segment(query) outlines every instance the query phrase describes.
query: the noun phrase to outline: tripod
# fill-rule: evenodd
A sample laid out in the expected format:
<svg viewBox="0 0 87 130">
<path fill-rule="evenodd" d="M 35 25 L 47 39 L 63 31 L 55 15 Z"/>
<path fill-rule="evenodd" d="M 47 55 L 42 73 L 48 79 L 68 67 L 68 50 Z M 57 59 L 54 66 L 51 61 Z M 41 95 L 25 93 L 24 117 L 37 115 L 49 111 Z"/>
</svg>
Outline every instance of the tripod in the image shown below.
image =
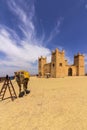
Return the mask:
<svg viewBox="0 0 87 130">
<path fill-rule="evenodd" d="M 8 75 L 7 74 L 3 85 L 0 92 L 0 97 L 3 101 L 4 99 L 4 98 L 7 88 L 8 88 L 11 98 L 12 102 L 14 99 L 15 98 L 17 98 L 17 96 L 13 85 Z"/>
</svg>

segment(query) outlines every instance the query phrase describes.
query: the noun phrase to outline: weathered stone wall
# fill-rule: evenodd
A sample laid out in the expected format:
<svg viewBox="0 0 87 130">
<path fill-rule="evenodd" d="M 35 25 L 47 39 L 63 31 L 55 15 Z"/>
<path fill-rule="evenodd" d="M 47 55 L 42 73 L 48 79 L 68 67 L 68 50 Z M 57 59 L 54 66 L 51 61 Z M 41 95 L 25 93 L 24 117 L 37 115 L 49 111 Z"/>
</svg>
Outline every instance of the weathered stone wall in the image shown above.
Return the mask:
<svg viewBox="0 0 87 130">
<path fill-rule="evenodd" d="M 68 65 L 68 63 L 66 59 L 65 58 L 65 52 L 63 51 L 59 51 L 57 48 L 56 50 L 52 52 L 51 59 L 51 63 L 46 64 L 48 63 L 46 63 L 46 58 L 42 58 L 44 57 L 39 58 L 38 62 L 39 64 L 38 68 L 39 72 L 39 76 L 41 73 L 41 76 L 45 76 L 46 73 L 50 73 L 51 77 L 57 78 L 58 77 L 73 76 L 80 76 L 85 75 L 84 59 L 84 56 L 80 54 L 75 55 L 74 58 L 74 64 L 72 65 Z"/>
<path fill-rule="evenodd" d="M 52 52 L 51 61 L 51 77 L 56 77 L 56 52 L 54 52 L 56 51 Z"/>
<path fill-rule="evenodd" d="M 75 56 L 74 57 L 74 64 L 77 68 L 77 74 L 78 76 L 82 76 L 85 75 L 85 70 L 84 59 L 84 55 L 82 55 L 79 53 Z"/>
<path fill-rule="evenodd" d="M 44 67 L 44 74 L 46 75 L 48 73 L 52 74 L 51 73 L 51 63 L 47 63 L 49 64 L 45 64 Z"/>
<path fill-rule="evenodd" d="M 66 72 L 66 76 L 76 76 L 77 74 L 77 67 L 73 65 L 67 65 L 65 70 Z"/>
<path fill-rule="evenodd" d="M 38 66 L 38 70 L 39 76 L 43 77 L 44 75 L 44 66 L 46 63 L 46 58 L 44 58 L 42 57 L 38 59 L 38 64 L 39 62 Z"/>
</svg>

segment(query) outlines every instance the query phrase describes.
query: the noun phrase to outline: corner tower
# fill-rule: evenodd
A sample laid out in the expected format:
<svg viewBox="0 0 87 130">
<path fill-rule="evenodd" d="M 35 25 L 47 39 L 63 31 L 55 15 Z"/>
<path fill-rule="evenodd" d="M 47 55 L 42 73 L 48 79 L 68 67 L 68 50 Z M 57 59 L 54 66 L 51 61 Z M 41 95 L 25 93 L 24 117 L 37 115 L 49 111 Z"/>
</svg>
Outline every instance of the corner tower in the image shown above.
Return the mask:
<svg viewBox="0 0 87 130">
<path fill-rule="evenodd" d="M 56 77 L 56 72 L 57 60 L 58 53 L 58 49 L 54 50 L 56 51 L 52 51 L 51 60 L 51 77 Z"/>
<path fill-rule="evenodd" d="M 46 63 L 46 58 L 45 58 L 41 56 L 42 57 L 38 58 L 38 69 L 39 73 L 38 71 L 39 76 L 43 77 L 44 75 L 44 66 Z"/>
<path fill-rule="evenodd" d="M 84 76 L 85 74 L 85 70 L 84 59 L 84 55 L 83 55 L 79 53 L 78 54 L 74 56 L 74 64 L 77 68 L 77 76 Z"/>
</svg>

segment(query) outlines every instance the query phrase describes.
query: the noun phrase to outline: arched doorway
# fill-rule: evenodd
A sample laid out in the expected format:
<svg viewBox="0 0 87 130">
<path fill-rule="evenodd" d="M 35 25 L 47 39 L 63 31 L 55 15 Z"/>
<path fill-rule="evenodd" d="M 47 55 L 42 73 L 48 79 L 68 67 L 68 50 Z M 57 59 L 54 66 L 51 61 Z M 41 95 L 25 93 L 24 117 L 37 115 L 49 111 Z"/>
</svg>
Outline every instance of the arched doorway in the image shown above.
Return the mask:
<svg viewBox="0 0 87 130">
<path fill-rule="evenodd" d="M 68 71 L 68 76 L 72 76 L 72 68 L 69 68 Z"/>
</svg>

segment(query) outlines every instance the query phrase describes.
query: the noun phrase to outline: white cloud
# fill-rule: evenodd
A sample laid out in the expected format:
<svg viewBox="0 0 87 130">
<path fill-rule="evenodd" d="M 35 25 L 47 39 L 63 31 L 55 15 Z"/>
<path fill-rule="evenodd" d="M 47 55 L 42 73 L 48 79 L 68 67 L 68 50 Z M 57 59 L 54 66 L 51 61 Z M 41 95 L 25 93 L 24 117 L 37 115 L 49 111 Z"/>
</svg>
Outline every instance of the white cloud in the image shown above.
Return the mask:
<svg viewBox="0 0 87 130">
<path fill-rule="evenodd" d="M 85 58 L 85 64 L 87 67 L 87 54 L 84 54 Z"/>
<path fill-rule="evenodd" d="M 33 23 L 34 11 L 34 5 L 33 3 L 29 9 L 28 8 L 29 13 L 28 15 L 26 11 L 16 3 L 18 1 L 15 1 L 9 0 L 8 4 L 11 10 L 16 16 L 20 21 L 20 23 L 21 24 L 17 25 L 20 29 L 24 35 L 24 38 L 20 39 L 20 38 L 15 31 L 5 26 L 0 25 L 0 52 L 2 52 L 7 56 L 3 59 L 5 60 L 1 59 L 0 60 L 0 66 L 2 69 L 0 72 L 2 74 L 7 74 L 7 73 L 11 75 L 15 71 L 19 69 L 24 69 L 28 70 L 32 73 L 37 73 L 37 63 L 38 57 L 43 56 L 49 56 L 50 54 L 50 50 L 42 45 L 42 43 L 43 41 L 37 39 L 35 35 L 36 35 L 35 27 Z M 23 3 L 22 4 L 23 6 Z"/>
<path fill-rule="evenodd" d="M 21 67 L 23 68 L 24 66 L 24 70 L 26 68 L 28 68 L 26 69 L 31 68 L 32 64 L 36 62 L 38 59 L 38 57 L 42 55 L 47 56 L 50 54 L 50 50 L 42 46 L 38 46 L 38 44 L 34 45 L 36 44 L 29 43 L 26 41 L 21 41 L 21 46 L 19 46 L 17 45 L 15 40 L 11 39 L 11 35 L 8 31 L 7 33 L 7 30 L 3 29 L 0 28 L 0 52 L 3 52 L 6 56 L 6 60 L 4 60 L 0 59 L 0 65 L 2 65 L 3 66 L 3 70 L 4 70 L 4 66 L 11 66 Z"/>
<path fill-rule="evenodd" d="M 47 43 L 52 41 L 55 37 L 56 36 L 60 33 L 60 26 L 63 20 L 63 19 L 64 18 L 60 17 L 57 22 L 55 27 L 54 28 L 51 32 L 47 40 Z"/>
<path fill-rule="evenodd" d="M 17 26 L 17 28 L 19 28 L 23 35 L 22 39 L 14 30 L 5 26 L 0 25 L 0 52 L 2 52 L 7 56 L 3 59 L 0 58 L 0 66 L 1 70 L 0 71 L 1 75 L 10 74 L 10 75 L 13 74 L 14 71 L 21 69 L 29 70 L 32 73 L 37 73 L 38 69 L 37 63 L 38 57 L 43 56 L 48 57 L 47 60 L 49 63 L 51 59 L 51 53 L 50 49 L 46 48 L 43 43 L 45 42 L 43 42 L 45 38 L 45 33 L 38 39 L 36 36 L 36 29 L 34 23 L 35 9 L 34 4 L 34 0 L 30 0 L 30 5 L 29 3 L 27 7 L 26 1 L 22 0 L 17 1 L 15 0 L 9 0 L 8 3 L 9 8 L 12 14 L 13 13 L 19 21 L 19 24 L 15 26 Z M 50 34 L 48 39 L 47 39 L 46 43 L 52 41 L 52 40 L 60 31 L 60 26 L 63 19 L 64 18 L 60 18 L 57 22 L 56 26 L 54 28 Z"/>
<path fill-rule="evenodd" d="M 87 3 L 85 6 L 86 10 L 87 8 Z"/>
<path fill-rule="evenodd" d="M 32 4 L 29 5 L 29 7 L 26 6 L 28 5 L 24 4 L 24 1 L 21 1 L 19 6 L 18 3 L 16 0 L 12 1 L 14 0 L 9 0 L 8 3 L 9 6 L 11 11 L 17 16 L 20 21 L 20 24 L 18 26 L 26 38 L 29 40 L 33 37 L 35 37 L 35 33 L 36 33 L 34 24 L 33 23 L 33 19 L 35 15 L 35 9 L 33 1 Z M 28 12 L 25 11 L 26 9 L 27 11 Z"/>
<path fill-rule="evenodd" d="M 82 6 L 83 5 L 85 8 L 86 10 L 87 8 L 87 0 L 80 0 Z"/>
<path fill-rule="evenodd" d="M 68 56 L 65 56 L 65 58 L 67 61 L 69 65 L 73 65 L 74 63 L 74 58 L 72 56 L 72 58 Z"/>
</svg>

